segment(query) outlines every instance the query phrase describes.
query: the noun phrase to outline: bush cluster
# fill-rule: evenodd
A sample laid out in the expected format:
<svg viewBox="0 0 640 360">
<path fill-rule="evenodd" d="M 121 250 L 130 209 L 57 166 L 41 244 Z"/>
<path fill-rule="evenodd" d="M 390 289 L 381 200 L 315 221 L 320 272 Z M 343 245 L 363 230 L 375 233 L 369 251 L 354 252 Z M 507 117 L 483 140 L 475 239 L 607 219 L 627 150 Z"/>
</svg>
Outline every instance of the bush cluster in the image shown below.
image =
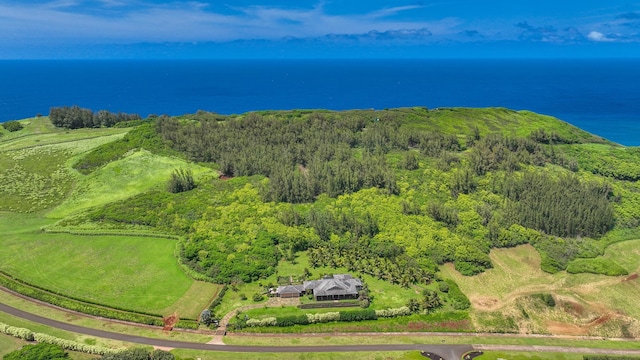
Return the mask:
<svg viewBox="0 0 640 360">
<path fill-rule="evenodd" d="M 406 306 L 402 306 L 404 307 L 396 308 L 385 309 L 379 310 L 375 310 L 376 317 L 379 318 L 395 318 L 395 317 L 411 315 L 412 312 L 410 308 Z"/>
<path fill-rule="evenodd" d="M 247 320 L 246 325 L 249 327 L 258 327 L 275 326 L 279 323 L 278 322 L 276 317 L 266 317 L 268 318 L 260 319 L 251 319 Z"/>
<path fill-rule="evenodd" d="M 6 121 L 8 122 L 4 122 L 2 125 L 7 131 L 11 132 L 15 132 L 23 129 L 24 128 L 22 124 L 20 122 L 16 121 Z"/>
<path fill-rule="evenodd" d="M 315 323 L 323 323 L 335 321 L 340 321 L 340 312 L 327 312 L 325 313 L 307 314 L 307 319 L 310 324 Z"/>
<path fill-rule="evenodd" d="M 377 318 L 375 310 L 371 309 L 364 309 L 360 310 L 352 310 L 344 311 L 340 312 L 340 321 L 350 322 L 354 322 L 368 320 L 376 320 Z"/>
<path fill-rule="evenodd" d="M 69 359 L 69 354 L 60 347 L 56 345 L 41 343 L 36 345 L 23 346 L 22 348 L 9 353 L 3 356 L 2 360 L 64 360 Z"/>
<path fill-rule="evenodd" d="M 464 310 L 469 309 L 471 305 L 470 301 L 466 295 L 461 291 L 457 284 L 452 280 L 449 279 L 445 280 L 449 287 L 448 295 L 452 303 L 452 306 L 457 310 Z"/>
</svg>

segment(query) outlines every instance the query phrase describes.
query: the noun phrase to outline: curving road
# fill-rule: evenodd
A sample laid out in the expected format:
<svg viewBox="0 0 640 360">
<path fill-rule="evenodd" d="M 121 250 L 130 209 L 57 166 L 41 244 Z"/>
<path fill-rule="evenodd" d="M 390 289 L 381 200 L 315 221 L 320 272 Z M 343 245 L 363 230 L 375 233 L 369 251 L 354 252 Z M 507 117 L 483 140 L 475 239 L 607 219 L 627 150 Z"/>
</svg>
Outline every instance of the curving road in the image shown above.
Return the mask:
<svg viewBox="0 0 640 360">
<path fill-rule="evenodd" d="M 117 333 L 75 325 L 47 318 L 26 312 L 10 306 L 0 303 L 0 311 L 11 315 L 59 329 L 91 336 L 166 348 L 174 348 L 228 352 L 277 353 L 333 352 L 356 352 L 401 351 L 419 351 L 437 354 L 448 360 L 458 360 L 467 352 L 474 350 L 514 351 L 537 352 L 553 352 L 619 355 L 633 355 L 640 356 L 640 349 L 627 350 L 588 348 L 582 348 L 555 346 L 487 345 L 448 345 L 414 344 L 364 345 L 335 345 L 313 346 L 251 346 L 196 343 L 150 338 Z"/>
<path fill-rule="evenodd" d="M 91 336 L 166 348 L 174 348 L 231 352 L 250 352 L 261 353 L 265 352 L 282 353 L 325 352 L 345 352 L 362 351 L 366 352 L 389 351 L 425 351 L 439 354 L 445 359 L 460 359 L 464 353 L 474 349 L 469 345 L 431 345 L 409 344 L 385 345 L 339 345 L 317 346 L 250 346 L 228 345 L 197 343 L 149 338 L 117 333 L 70 324 L 26 312 L 4 304 L 0 304 L 0 310 L 11 315 L 59 329 Z"/>
</svg>

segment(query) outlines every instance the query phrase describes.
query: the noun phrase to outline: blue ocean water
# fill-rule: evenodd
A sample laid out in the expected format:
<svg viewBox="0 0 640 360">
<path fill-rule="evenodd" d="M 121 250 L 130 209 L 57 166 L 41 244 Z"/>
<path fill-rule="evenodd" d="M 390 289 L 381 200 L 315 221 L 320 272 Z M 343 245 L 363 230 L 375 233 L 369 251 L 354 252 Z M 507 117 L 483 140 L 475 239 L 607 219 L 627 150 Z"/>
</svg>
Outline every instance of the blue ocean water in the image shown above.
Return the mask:
<svg viewBox="0 0 640 360">
<path fill-rule="evenodd" d="M 235 60 L 207 60 L 111 61 L 0 61 L 0 121 L 30 117 L 38 113 L 47 115 L 51 106 L 77 105 L 95 110 L 103 109 L 141 114 L 163 114 L 176 115 L 195 112 L 200 109 L 226 114 L 269 109 L 321 108 L 338 110 L 364 108 L 377 109 L 408 106 L 445 107 L 457 106 L 472 107 L 500 106 L 518 110 L 525 109 L 555 116 L 593 133 L 625 145 L 640 145 L 640 60 Z"/>
</svg>

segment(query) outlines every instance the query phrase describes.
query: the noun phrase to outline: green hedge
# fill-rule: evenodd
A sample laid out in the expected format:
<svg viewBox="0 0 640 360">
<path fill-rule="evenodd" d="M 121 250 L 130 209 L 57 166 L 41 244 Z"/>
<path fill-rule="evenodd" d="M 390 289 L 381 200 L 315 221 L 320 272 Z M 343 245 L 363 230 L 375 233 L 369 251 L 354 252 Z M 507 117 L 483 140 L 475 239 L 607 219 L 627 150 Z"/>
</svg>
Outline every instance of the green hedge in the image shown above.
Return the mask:
<svg viewBox="0 0 640 360">
<path fill-rule="evenodd" d="M 376 320 L 377 318 L 375 310 L 371 309 L 364 309 L 360 310 L 354 310 L 344 311 L 340 312 L 340 321 L 344 321 L 348 322 L 368 320 Z"/>
<path fill-rule="evenodd" d="M 308 317 L 304 314 L 300 315 L 298 315 L 286 316 L 276 317 L 276 326 L 283 327 L 287 326 L 300 325 L 304 325 L 309 324 Z"/>
</svg>

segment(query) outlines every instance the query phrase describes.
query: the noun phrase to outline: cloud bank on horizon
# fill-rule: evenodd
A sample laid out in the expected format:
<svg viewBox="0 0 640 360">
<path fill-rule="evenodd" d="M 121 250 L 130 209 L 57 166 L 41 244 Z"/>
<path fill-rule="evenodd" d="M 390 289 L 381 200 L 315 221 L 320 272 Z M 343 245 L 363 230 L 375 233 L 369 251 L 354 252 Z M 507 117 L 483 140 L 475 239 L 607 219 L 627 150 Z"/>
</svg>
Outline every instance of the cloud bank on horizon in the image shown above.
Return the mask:
<svg viewBox="0 0 640 360">
<path fill-rule="evenodd" d="M 603 56 L 602 51 L 612 51 L 611 56 L 640 56 L 640 2 L 588 0 L 575 1 L 525 0 L 513 1 L 437 0 L 433 1 L 371 0 L 364 2 L 328 0 L 237 0 L 228 3 L 212 0 L 188 1 L 110 0 L 0 0 L 0 58 L 61 57 L 118 57 L 171 56 L 181 52 L 204 57 L 220 57 L 224 50 L 249 57 L 303 57 L 321 53 L 328 57 L 340 57 L 354 51 L 362 56 L 399 55 L 429 57 L 453 48 L 457 54 L 471 56 L 475 53 L 496 54 L 517 50 L 523 56 L 535 56 L 538 51 L 559 50 L 557 54 L 572 54 L 563 49 L 581 49 L 575 54 Z"/>
</svg>

